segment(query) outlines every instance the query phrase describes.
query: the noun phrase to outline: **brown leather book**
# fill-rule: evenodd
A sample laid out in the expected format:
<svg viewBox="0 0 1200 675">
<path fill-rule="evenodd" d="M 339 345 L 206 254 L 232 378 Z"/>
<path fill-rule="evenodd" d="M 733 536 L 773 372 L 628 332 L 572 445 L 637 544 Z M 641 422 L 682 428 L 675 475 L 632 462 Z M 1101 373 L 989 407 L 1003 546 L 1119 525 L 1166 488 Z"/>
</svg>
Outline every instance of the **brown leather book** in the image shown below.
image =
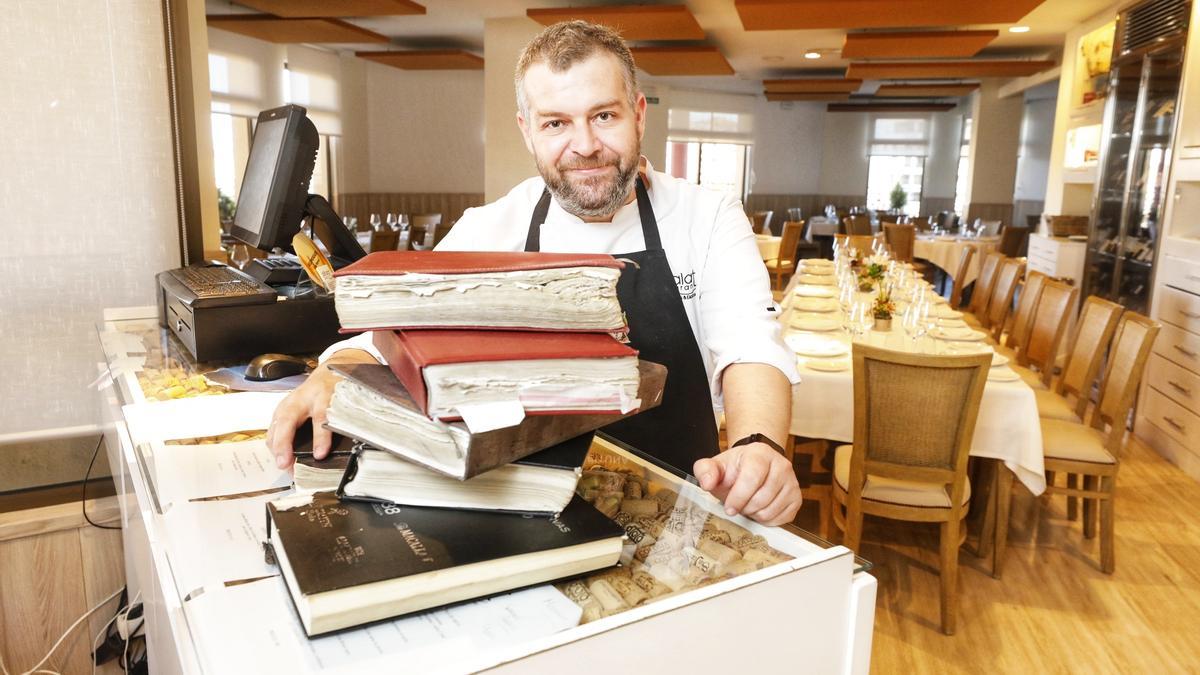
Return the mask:
<svg viewBox="0 0 1200 675">
<path fill-rule="evenodd" d="M 617 335 L 625 330 L 625 320 L 616 296 L 616 286 L 623 263 L 610 255 L 510 252 L 381 251 L 370 255 L 336 272 L 335 304 L 343 332 L 373 329 L 458 328 L 609 332 Z"/>
<path fill-rule="evenodd" d="M 518 397 L 528 415 L 580 413 L 615 414 L 627 408 L 637 392 L 637 351 L 604 333 L 461 330 L 373 331 L 373 342 L 421 411 L 432 418 L 448 421 L 463 419 L 455 410 L 455 404 Z M 487 389 L 477 386 L 484 378 L 490 381 Z"/>
<path fill-rule="evenodd" d="M 587 413 L 527 416 L 517 424 L 472 434 L 464 422 L 443 422 L 426 417 L 404 387 L 387 366 L 372 364 L 331 364 L 330 368 L 345 378 L 337 384 L 328 409 L 326 426 L 337 432 L 357 439 L 439 472 L 462 480 L 529 455 L 585 433 L 599 429 L 635 413 L 619 414 Z M 667 372 L 663 365 L 639 360 L 639 388 L 640 410 L 652 409 L 661 403 Z"/>
</svg>

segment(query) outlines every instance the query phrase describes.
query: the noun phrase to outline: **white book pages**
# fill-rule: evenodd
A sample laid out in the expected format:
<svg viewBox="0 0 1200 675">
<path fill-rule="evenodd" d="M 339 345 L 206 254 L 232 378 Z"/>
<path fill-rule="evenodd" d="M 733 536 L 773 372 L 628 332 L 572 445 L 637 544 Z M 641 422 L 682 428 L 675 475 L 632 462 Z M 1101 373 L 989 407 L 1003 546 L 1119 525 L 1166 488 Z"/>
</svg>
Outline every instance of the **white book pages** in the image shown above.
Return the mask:
<svg viewBox="0 0 1200 675">
<path fill-rule="evenodd" d="M 283 392 L 240 392 L 228 394 L 185 398 L 166 401 L 146 401 L 123 406 L 123 414 L 135 444 L 154 441 L 208 437 L 234 432 L 267 429 L 276 406 L 287 394 Z"/>
<path fill-rule="evenodd" d="M 335 303 L 341 325 L 349 329 L 401 326 L 415 327 L 452 326 L 570 329 L 605 331 L 617 330 L 624 326 L 624 319 L 616 295 L 616 283 L 621 270 L 601 267 L 575 267 L 541 270 L 449 275 L 426 274 L 378 275 L 349 275 L 338 278 Z"/>
<path fill-rule="evenodd" d="M 242 585 L 208 589 L 184 604 L 196 635 L 197 650 L 207 672 L 268 674 L 397 672 L 432 673 L 473 671 L 488 667 L 524 644 L 577 626 L 582 610 L 554 587 L 545 585 L 420 613 L 312 639 L 305 636 L 282 579 L 274 578 Z"/>
<path fill-rule="evenodd" d="M 159 445 L 155 447 L 153 464 L 156 477 L 155 485 L 160 503 L 166 511 L 172 503 L 191 499 L 231 495 L 289 486 L 293 480 L 287 471 L 276 468 L 274 457 L 262 439 L 248 441 L 194 445 Z"/>
</svg>

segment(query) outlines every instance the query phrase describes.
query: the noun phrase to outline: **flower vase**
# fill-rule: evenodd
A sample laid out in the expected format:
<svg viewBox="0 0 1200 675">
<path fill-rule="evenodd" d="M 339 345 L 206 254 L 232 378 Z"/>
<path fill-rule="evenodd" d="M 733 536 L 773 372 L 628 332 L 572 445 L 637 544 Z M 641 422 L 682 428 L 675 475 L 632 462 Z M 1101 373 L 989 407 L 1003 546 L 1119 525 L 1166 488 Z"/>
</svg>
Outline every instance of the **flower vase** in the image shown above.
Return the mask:
<svg viewBox="0 0 1200 675">
<path fill-rule="evenodd" d="M 874 323 L 873 330 L 877 332 L 890 332 L 892 325 L 892 318 L 882 319 L 876 318 Z"/>
</svg>

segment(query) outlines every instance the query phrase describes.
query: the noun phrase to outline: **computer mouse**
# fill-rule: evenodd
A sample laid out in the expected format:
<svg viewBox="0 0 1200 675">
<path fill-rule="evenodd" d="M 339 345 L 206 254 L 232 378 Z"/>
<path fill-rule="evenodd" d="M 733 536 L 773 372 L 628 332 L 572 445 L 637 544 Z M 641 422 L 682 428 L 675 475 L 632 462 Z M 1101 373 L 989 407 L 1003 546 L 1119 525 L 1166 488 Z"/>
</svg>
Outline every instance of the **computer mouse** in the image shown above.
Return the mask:
<svg viewBox="0 0 1200 675">
<path fill-rule="evenodd" d="M 267 353 L 254 357 L 246 367 L 245 378 L 252 381 L 271 381 L 303 373 L 312 365 L 309 360 L 293 356 L 275 353 Z"/>
</svg>

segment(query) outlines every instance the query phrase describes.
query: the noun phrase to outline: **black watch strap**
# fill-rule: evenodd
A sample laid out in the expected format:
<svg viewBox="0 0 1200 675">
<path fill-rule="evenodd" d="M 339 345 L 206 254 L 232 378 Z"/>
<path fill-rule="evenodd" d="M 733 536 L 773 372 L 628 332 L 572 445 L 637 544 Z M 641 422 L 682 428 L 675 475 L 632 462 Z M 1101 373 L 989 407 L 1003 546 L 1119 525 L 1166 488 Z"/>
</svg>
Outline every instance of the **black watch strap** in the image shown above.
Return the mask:
<svg viewBox="0 0 1200 675">
<path fill-rule="evenodd" d="M 755 432 L 737 441 L 730 445 L 731 448 L 758 442 L 765 443 L 781 454 L 787 455 L 785 449 L 769 437 L 761 433 Z"/>
</svg>

